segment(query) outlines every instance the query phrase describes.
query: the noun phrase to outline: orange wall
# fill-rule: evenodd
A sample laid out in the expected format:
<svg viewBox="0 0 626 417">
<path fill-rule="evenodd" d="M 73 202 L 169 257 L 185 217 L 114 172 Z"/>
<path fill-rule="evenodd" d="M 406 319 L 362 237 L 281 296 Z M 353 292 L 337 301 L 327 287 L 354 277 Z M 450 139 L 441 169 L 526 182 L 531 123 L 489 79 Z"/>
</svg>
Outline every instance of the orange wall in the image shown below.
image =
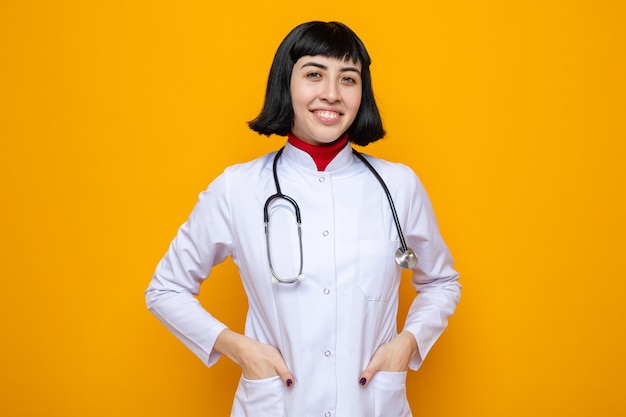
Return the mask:
<svg viewBox="0 0 626 417">
<path fill-rule="evenodd" d="M 388 131 L 387 139 L 367 149 L 370 153 L 409 164 L 420 174 L 430 193 L 444 234 L 461 270 L 464 294 L 457 314 L 420 371 L 409 375 L 409 394 L 417 416 L 626 416 L 625 382 L 626 198 L 626 15 L 623 1 L 372 1 L 369 8 L 362 3 L 226 2 L 46 1 L 4 0 L 0 5 L 0 197 L 1 201 L 0 414 L 13 417 L 186 416 L 227 416 L 238 373 L 226 359 L 208 370 L 144 309 L 143 292 L 155 266 L 202 189 L 226 166 L 280 147 L 281 138 L 259 138 L 244 125 L 259 111 L 270 61 L 281 38 L 297 23 L 314 19 L 345 21 L 362 36 L 372 55 L 374 84 Z M 218 317 L 240 330 L 246 304 L 231 264 L 220 265 L 201 296 Z M 402 309 L 406 309 L 411 290 L 404 284 Z"/>
</svg>

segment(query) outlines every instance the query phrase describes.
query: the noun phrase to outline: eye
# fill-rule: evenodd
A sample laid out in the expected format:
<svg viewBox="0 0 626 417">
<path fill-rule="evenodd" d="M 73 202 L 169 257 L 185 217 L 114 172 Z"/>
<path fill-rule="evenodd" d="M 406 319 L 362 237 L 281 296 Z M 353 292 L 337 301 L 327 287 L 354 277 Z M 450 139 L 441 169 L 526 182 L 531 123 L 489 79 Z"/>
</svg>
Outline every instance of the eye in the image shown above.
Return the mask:
<svg viewBox="0 0 626 417">
<path fill-rule="evenodd" d="M 309 78 L 313 79 L 317 79 L 321 78 L 321 74 L 318 72 L 310 72 L 306 74 L 306 77 Z"/>
<path fill-rule="evenodd" d="M 349 85 L 353 85 L 357 84 L 357 80 L 355 78 L 347 76 L 346 76 L 342 78 L 342 82 L 345 84 Z"/>
</svg>

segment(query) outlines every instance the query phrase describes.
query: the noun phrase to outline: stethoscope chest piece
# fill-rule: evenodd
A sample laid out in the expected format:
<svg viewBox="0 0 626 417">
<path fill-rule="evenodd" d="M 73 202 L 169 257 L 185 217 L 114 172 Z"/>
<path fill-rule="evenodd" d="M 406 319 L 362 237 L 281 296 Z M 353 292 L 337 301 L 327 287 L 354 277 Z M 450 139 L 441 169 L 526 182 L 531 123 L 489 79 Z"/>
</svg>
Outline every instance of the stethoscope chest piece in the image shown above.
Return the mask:
<svg viewBox="0 0 626 417">
<path fill-rule="evenodd" d="M 410 248 L 403 250 L 402 248 L 398 248 L 395 253 L 395 260 L 398 265 L 403 268 L 407 269 L 411 269 L 415 268 L 418 262 L 418 259 L 414 251 Z"/>
</svg>

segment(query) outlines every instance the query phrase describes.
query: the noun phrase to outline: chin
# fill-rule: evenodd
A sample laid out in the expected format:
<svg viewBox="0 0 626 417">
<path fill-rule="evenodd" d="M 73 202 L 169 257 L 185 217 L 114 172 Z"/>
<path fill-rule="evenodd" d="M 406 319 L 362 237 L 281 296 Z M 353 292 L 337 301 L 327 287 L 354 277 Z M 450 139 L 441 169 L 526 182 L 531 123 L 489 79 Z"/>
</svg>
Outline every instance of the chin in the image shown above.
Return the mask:
<svg viewBox="0 0 626 417">
<path fill-rule="evenodd" d="M 321 144 L 329 144 L 335 141 L 340 138 L 344 135 L 345 131 L 339 131 L 331 134 L 327 133 L 323 135 L 320 135 L 314 138 L 315 141 Z"/>
</svg>

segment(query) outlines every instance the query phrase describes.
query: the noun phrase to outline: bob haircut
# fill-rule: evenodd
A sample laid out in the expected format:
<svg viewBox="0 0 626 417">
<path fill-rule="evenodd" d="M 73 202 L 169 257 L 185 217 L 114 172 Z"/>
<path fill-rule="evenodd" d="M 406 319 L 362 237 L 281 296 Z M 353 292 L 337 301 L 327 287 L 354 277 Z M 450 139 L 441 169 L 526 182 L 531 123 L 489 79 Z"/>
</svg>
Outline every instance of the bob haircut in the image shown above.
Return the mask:
<svg viewBox="0 0 626 417">
<path fill-rule="evenodd" d="M 294 116 L 290 88 L 291 76 L 294 64 L 303 56 L 312 56 L 319 55 L 346 60 L 361 64 L 362 99 L 355 119 L 347 131 L 349 140 L 353 143 L 363 146 L 382 138 L 385 133 L 380 115 L 374 98 L 369 67 L 372 62 L 363 43 L 353 31 L 344 24 L 337 22 L 312 21 L 295 27 L 286 37 L 279 46 L 273 60 L 268 79 L 264 105 L 259 115 L 249 123 L 249 127 L 260 134 L 269 136 L 273 134 L 284 136 L 291 132 Z"/>
</svg>

